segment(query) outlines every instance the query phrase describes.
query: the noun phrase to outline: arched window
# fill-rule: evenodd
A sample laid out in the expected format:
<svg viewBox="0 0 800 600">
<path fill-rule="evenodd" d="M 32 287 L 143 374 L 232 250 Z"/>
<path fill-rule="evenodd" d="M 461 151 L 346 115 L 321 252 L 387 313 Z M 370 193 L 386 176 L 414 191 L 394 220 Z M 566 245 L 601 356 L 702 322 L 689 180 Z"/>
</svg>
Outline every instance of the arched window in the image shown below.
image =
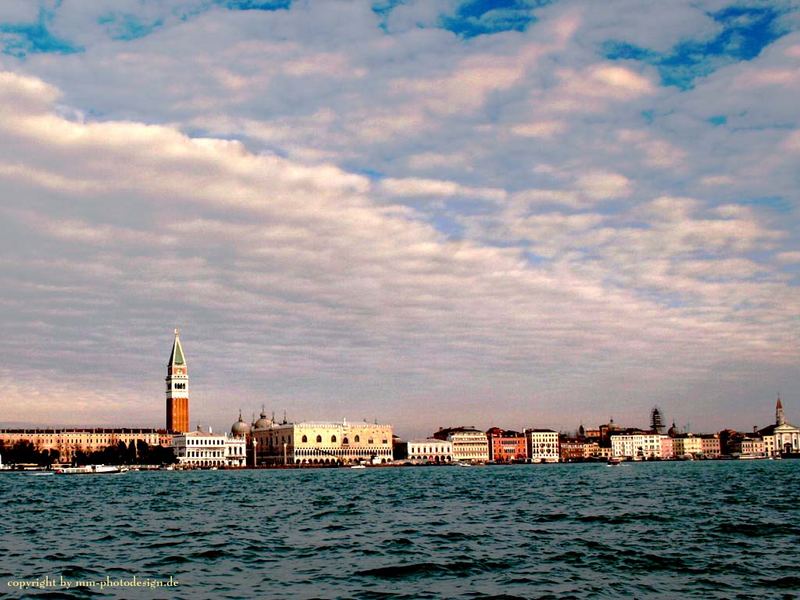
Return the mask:
<svg viewBox="0 0 800 600">
<path fill-rule="evenodd" d="M 337 439 L 335 435 L 332 435 L 331 438 L 331 442 L 334 443 L 338 440 Z"/>
<path fill-rule="evenodd" d="M 302 437 L 302 441 L 303 443 L 307 443 L 308 441 L 308 439 L 306 435 L 303 435 Z"/>
<path fill-rule="evenodd" d="M 371 438 L 368 439 L 368 444 L 372 445 L 374 442 L 375 441 Z"/>
<path fill-rule="evenodd" d="M 344 437 L 342 441 L 342 443 L 346 445 L 347 443 L 348 445 L 349 441 L 347 437 Z"/>
<path fill-rule="evenodd" d="M 357 434 L 354 438 L 354 442 L 357 443 L 361 442 L 360 441 L 360 436 L 358 435 Z"/>
<path fill-rule="evenodd" d="M 322 439 L 321 435 L 318 435 L 316 438 L 316 442 L 319 443 L 323 442 L 322 441 Z"/>
</svg>

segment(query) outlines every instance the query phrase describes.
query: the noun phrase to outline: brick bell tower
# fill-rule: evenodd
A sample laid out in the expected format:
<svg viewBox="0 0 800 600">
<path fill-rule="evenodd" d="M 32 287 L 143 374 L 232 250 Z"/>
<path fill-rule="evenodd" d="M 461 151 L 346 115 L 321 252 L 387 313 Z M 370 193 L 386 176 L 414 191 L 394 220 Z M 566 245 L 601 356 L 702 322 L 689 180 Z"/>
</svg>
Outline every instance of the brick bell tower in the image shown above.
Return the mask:
<svg viewBox="0 0 800 600">
<path fill-rule="evenodd" d="M 166 429 L 171 433 L 189 432 L 189 426 L 188 371 L 177 328 L 174 331 L 174 343 L 167 367 L 166 388 Z"/>
</svg>

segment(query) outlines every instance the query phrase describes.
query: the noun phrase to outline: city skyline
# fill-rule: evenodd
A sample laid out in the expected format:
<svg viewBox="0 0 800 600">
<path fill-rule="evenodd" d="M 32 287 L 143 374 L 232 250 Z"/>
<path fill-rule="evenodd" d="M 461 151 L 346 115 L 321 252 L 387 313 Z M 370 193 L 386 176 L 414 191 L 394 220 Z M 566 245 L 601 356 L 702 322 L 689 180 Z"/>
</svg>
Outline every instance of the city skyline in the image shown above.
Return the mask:
<svg viewBox="0 0 800 600">
<path fill-rule="evenodd" d="M 161 426 L 165 368 L 172 328 L 180 328 L 191 371 L 191 423 L 228 427 L 242 408 L 246 418 L 262 406 L 293 419 L 379 419 L 412 436 L 454 424 L 572 430 L 582 422 L 645 425 L 651 407 L 661 406 L 668 421 L 705 431 L 766 425 L 778 392 L 792 415 L 800 414 L 800 332 L 798 186 L 800 131 L 795 99 L 800 93 L 800 18 L 794 2 L 555 2 L 403 1 L 330 3 L 184 0 L 154 3 L 3 2 L 0 12 L 0 279 L 0 422 L 44 426 Z"/>
</svg>

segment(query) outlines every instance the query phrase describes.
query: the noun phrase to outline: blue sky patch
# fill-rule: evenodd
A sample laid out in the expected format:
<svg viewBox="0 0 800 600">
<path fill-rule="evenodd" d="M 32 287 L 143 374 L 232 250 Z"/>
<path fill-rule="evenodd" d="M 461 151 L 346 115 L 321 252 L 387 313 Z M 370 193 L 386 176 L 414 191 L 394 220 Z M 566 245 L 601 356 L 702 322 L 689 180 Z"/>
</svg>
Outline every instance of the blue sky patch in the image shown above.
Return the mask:
<svg viewBox="0 0 800 600">
<path fill-rule="evenodd" d="M 771 196 L 769 197 L 763 197 L 751 198 L 739 201 L 738 204 L 768 209 L 780 213 L 790 213 L 793 209 L 793 203 L 784 198 L 776 196 Z"/>
<path fill-rule="evenodd" d="M 716 115 L 709 118 L 708 120 L 712 125 L 717 126 L 725 125 L 727 122 L 727 117 L 723 115 Z"/>
<path fill-rule="evenodd" d="M 605 57 L 612 60 L 635 60 L 654 65 L 659 71 L 663 85 L 675 86 L 683 90 L 692 89 L 696 78 L 706 76 L 723 66 L 733 62 L 750 60 L 758 56 L 763 49 L 787 33 L 788 29 L 779 22 L 783 13 L 780 9 L 768 6 L 758 7 L 733 6 L 708 15 L 722 26 L 722 31 L 710 40 L 685 40 L 674 46 L 670 52 L 661 54 L 620 40 L 610 40 L 603 44 L 602 52 Z"/>
<path fill-rule="evenodd" d="M 163 19 L 156 19 L 150 22 L 144 21 L 135 15 L 129 14 L 110 13 L 98 19 L 98 23 L 105 26 L 107 32 L 112 39 L 124 41 L 137 39 L 148 35 L 163 26 Z"/>
<path fill-rule="evenodd" d="M 229 9 L 236 10 L 261 10 L 272 11 L 276 10 L 287 9 L 291 6 L 292 0 L 217 0 L 217 3 Z"/>
<path fill-rule="evenodd" d="M 52 16 L 44 10 L 39 10 L 38 21 L 34 23 L 0 24 L 0 45 L 3 53 L 19 58 L 23 58 L 29 54 L 44 53 L 69 54 L 83 51 L 82 47 L 73 44 L 66 40 L 57 37 L 49 30 L 48 24 Z"/>
<path fill-rule="evenodd" d="M 453 15 L 443 16 L 441 20 L 442 27 L 464 38 L 469 38 L 481 35 L 509 31 L 524 31 L 535 19 L 533 12 L 535 8 L 549 4 L 552 0 L 466 0 L 459 5 Z"/>
<path fill-rule="evenodd" d="M 372 11 L 379 17 L 380 21 L 379 27 L 383 30 L 386 31 L 387 20 L 392 11 L 398 6 L 403 4 L 403 0 L 378 0 L 372 4 Z"/>
</svg>

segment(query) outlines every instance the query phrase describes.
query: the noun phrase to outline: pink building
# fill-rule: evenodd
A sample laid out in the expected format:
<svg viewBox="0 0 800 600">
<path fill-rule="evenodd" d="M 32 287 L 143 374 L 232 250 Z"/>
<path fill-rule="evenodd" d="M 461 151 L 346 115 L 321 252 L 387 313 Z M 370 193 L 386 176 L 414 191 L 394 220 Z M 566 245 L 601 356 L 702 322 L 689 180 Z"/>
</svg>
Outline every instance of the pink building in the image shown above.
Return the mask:
<svg viewBox="0 0 800 600">
<path fill-rule="evenodd" d="M 660 457 L 662 460 L 667 459 L 672 459 L 674 456 L 674 451 L 673 438 L 669 437 L 661 437 L 661 455 Z"/>
</svg>

